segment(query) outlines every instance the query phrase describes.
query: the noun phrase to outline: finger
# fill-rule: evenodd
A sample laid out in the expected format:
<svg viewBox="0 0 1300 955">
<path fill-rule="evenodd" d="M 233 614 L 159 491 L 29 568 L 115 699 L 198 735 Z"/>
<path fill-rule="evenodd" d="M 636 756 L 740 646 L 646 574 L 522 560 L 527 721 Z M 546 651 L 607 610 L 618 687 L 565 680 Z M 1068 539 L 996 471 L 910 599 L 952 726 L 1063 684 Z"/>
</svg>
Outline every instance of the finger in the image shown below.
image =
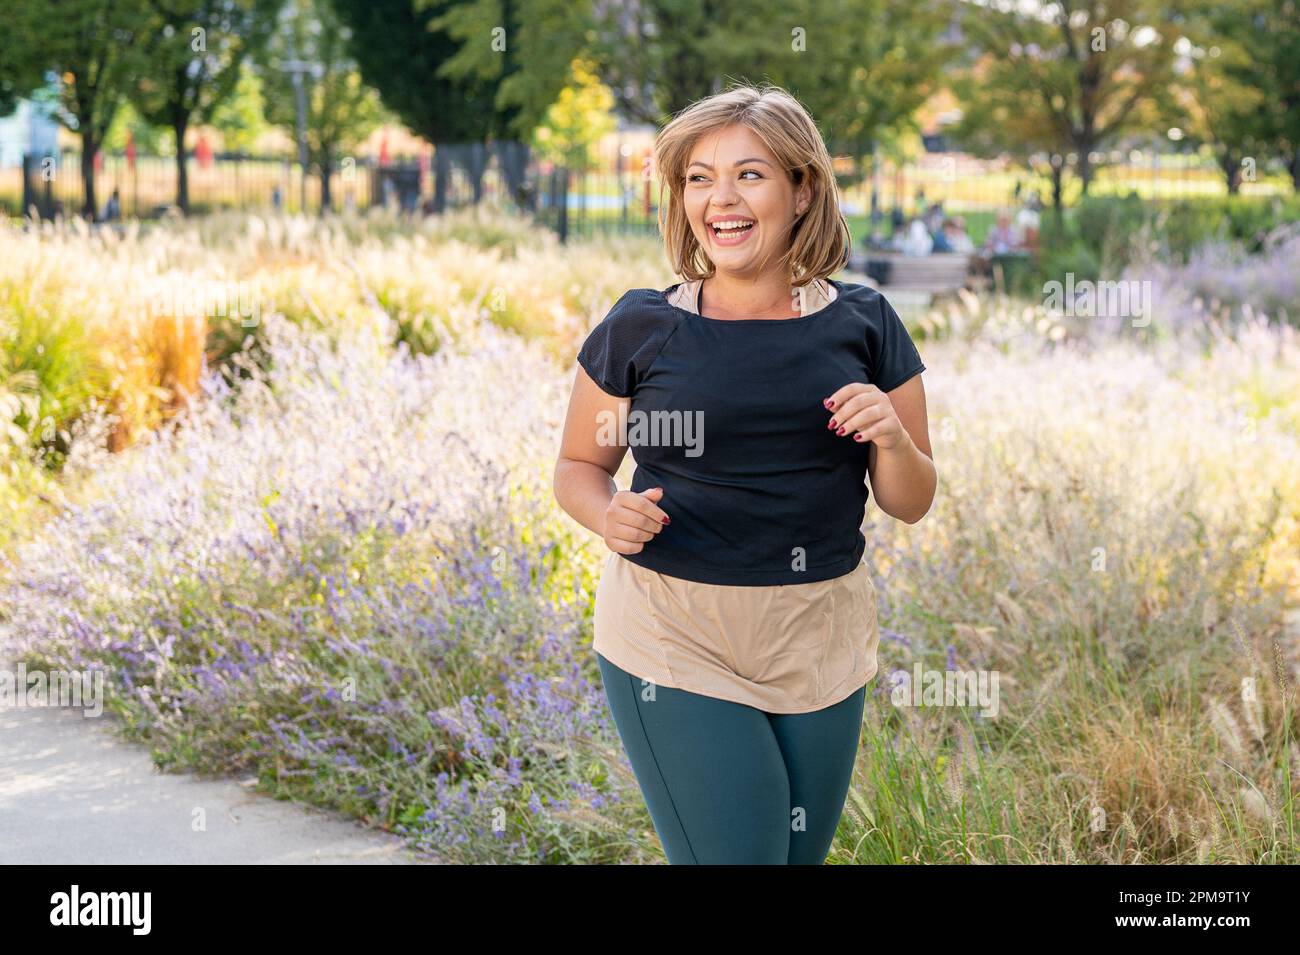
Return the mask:
<svg viewBox="0 0 1300 955">
<path fill-rule="evenodd" d="M 842 386 L 824 399 L 823 404 L 830 412 L 838 411 L 849 398 L 865 389 L 874 388 L 874 386 L 859 382 L 851 382 Z"/>
<path fill-rule="evenodd" d="M 639 553 L 645 546 L 641 543 L 636 543 L 628 542 L 617 539 L 607 540 L 607 544 L 614 553 L 625 554 L 632 554 Z"/>
<path fill-rule="evenodd" d="M 846 401 L 837 414 L 832 415 L 827 427 L 842 435 L 874 422 L 879 417 L 885 398 L 884 394 L 877 390 L 873 392 L 863 392 L 853 396 Z"/>
<path fill-rule="evenodd" d="M 844 436 L 851 435 L 855 432 L 862 432 L 882 421 L 886 421 L 890 418 L 892 409 L 884 404 L 872 404 L 853 415 L 843 423 L 842 430 L 837 430 L 837 434 Z"/>
<path fill-rule="evenodd" d="M 661 531 L 665 525 L 660 522 L 637 510 L 625 507 L 617 510 L 614 515 L 615 522 L 630 527 L 637 528 L 653 535 Z"/>
<path fill-rule="evenodd" d="M 643 542 L 653 539 L 658 532 L 659 526 L 653 525 L 645 527 L 639 525 L 638 518 L 629 515 L 628 517 L 617 516 L 610 532 L 611 536 L 626 541 Z"/>
<path fill-rule="evenodd" d="M 661 525 L 669 523 L 668 514 L 645 495 L 653 491 L 658 490 L 662 499 L 662 489 L 649 489 L 645 492 L 634 492 L 624 500 L 619 503 L 636 510 L 645 515 L 651 520 Z"/>
<path fill-rule="evenodd" d="M 870 441 L 887 432 L 889 428 L 889 423 L 888 419 L 882 419 L 880 422 L 862 431 L 854 433 L 853 438 L 855 441 L 862 442 Z"/>
</svg>

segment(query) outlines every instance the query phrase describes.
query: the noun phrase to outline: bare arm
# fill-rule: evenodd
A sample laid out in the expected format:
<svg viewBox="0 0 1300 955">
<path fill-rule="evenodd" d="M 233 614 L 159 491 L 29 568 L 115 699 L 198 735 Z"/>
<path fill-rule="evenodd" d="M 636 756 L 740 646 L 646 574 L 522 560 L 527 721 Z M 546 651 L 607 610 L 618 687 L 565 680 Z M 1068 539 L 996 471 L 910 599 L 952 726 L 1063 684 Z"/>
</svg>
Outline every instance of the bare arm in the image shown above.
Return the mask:
<svg viewBox="0 0 1300 955">
<path fill-rule="evenodd" d="M 663 528 L 666 515 L 655 502 L 663 492 L 656 491 L 636 492 L 619 490 L 614 479 L 627 450 L 617 430 L 620 406 L 629 405 L 630 399 L 609 395 L 596 384 L 582 367 L 578 365 L 564 425 L 560 449 L 553 477 L 553 489 L 557 502 L 574 519 L 603 538 L 611 550 L 620 553 L 636 553 Z"/>
<path fill-rule="evenodd" d="M 889 393 L 881 392 L 876 386 L 861 382 L 849 383 L 830 396 L 832 419 L 845 430 L 844 440 L 869 440 L 867 469 L 872 491 L 880 508 L 892 516 L 909 524 L 916 523 L 928 512 L 936 490 L 937 478 L 929 438 L 925 395 L 921 375 L 917 374 Z"/>
<path fill-rule="evenodd" d="M 898 443 L 891 447 L 884 447 L 875 440 L 868 446 L 868 471 L 872 491 L 880 508 L 895 518 L 910 524 L 918 522 L 930 509 L 937 488 L 937 476 L 928 431 L 928 417 L 922 377 L 919 373 L 886 395 L 902 427 Z"/>
</svg>

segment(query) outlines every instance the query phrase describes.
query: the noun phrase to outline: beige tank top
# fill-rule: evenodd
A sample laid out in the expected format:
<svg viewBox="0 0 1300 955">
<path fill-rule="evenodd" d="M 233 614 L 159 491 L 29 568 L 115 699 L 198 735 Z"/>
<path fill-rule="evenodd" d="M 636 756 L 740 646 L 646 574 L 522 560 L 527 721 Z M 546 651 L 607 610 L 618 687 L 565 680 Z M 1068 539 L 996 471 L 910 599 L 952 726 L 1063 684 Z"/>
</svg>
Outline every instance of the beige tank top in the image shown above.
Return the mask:
<svg viewBox="0 0 1300 955">
<path fill-rule="evenodd" d="M 873 678 L 877 671 L 878 632 L 875 590 L 865 558 L 852 572 L 837 578 L 800 584 L 757 586 L 715 585 L 655 573 L 610 551 L 595 594 L 593 649 L 625 671 L 655 684 L 749 705 L 770 713 L 805 713 L 839 703 Z M 800 290 L 800 314 L 810 314 L 833 301 L 838 291 L 829 282 L 817 281 Z M 700 281 L 682 283 L 669 301 L 680 308 L 695 312 Z"/>
</svg>

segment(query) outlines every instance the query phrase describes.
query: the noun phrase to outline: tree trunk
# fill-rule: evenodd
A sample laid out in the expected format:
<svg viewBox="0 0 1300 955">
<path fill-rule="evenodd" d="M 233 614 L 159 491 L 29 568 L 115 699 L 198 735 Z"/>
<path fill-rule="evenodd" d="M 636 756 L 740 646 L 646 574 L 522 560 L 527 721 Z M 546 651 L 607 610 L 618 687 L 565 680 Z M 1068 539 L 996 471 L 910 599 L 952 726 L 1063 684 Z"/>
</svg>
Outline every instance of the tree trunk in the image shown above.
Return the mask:
<svg viewBox="0 0 1300 955">
<path fill-rule="evenodd" d="M 473 196 L 473 203 L 477 206 L 482 200 L 484 193 L 484 185 L 483 178 L 486 170 L 488 158 L 487 145 L 482 142 L 473 142 L 469 154 L 469 177 L 471 181 Z"/>
<path fill-rule="evenodd" d="M 449 149 L 439 148 L 435 143 L 434 162 L 434 210 L 437 215 L 444 212 L 446 207 L 448 188 L 450 184 L 452 171 L 450 167 Z"/>
<path fill-rule="evenodd" d="M 82 211 L 83 215 L 92 222 L 97 221 L 98 217 L 97 206 L 95 199 L 95 181 L 94 158 L 99 146 L 92 135 L 85 134 L 82 139 L 81 172 L 83 182 L 84 200 Z"/>
<path fill-rule="evenodd" d="M 1090 157 L 1092 142 L 1088 140 L 1077 145 L 1078 153 L 1078 174 L 1080 178 L 1082 195 L 1087 196 L 1093 173 Z"/>
<path fill-rule="evenodd" d="M 333 211 L 330 183 L 333 168 L 332 161 L 328 158 L 323 158 L 320 163 L 321 191 L 321 199 L 320 216 Z"/>
<path fill-rule="evenodd" d="M 1240 161 L 1235 153 L 1226 149 L 1219 157 L 1220 167 L 1224 174 L 1228 193 L 1233 196 L 1239 192 L 1241 173 Z"/>
<path fill-rule="evenodd" d="M 188 215 L 189 209 L 187 160 L 184 142 L 189 117 L 182 114 L 178 111 L 174 111 L 172 124 L 176 145 L 176 158 L 177 180 L 176 203 L 183 214 Z"/>
<path fill-rule="evenodd" d="M 494 150 L 497 156 L 499 165 L 505 177 L 510 196 L 523 208 L 531 210 L 531 198 L 526 177 L 530 154 L 530 149 L 527 143 L 511 140 L 494 142 Z"/>
<path fill-rule="evenodd" d="M 1058 228 L 1063 224 L 1063 182 L 1064 156 L 1052 156 L 1050 161 L 1052 170 L 1051 176 L 1052 182 L 1052 193 L 1054 214 Z"/>
</svg>

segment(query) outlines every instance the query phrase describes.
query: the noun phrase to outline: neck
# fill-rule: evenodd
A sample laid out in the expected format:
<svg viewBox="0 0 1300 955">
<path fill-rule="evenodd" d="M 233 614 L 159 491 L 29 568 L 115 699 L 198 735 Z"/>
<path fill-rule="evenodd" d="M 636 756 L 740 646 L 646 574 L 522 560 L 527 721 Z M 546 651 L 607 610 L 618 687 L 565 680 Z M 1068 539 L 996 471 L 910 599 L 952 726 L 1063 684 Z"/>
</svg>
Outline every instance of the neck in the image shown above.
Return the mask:
<svg viewBox="0 0 1300 955">
<path fill-rule="evenodd" d="M 799 302 L 786 278 L 781 274 L 763 276 L 757 279 L 737 278 L 720 273 L 716 273 L 703 281 L 701 289 L 701 306 L 731 315 L 771 314 L 781 312 L 786 314 L 797 313 L 799 309 Z"/>
</svg>

